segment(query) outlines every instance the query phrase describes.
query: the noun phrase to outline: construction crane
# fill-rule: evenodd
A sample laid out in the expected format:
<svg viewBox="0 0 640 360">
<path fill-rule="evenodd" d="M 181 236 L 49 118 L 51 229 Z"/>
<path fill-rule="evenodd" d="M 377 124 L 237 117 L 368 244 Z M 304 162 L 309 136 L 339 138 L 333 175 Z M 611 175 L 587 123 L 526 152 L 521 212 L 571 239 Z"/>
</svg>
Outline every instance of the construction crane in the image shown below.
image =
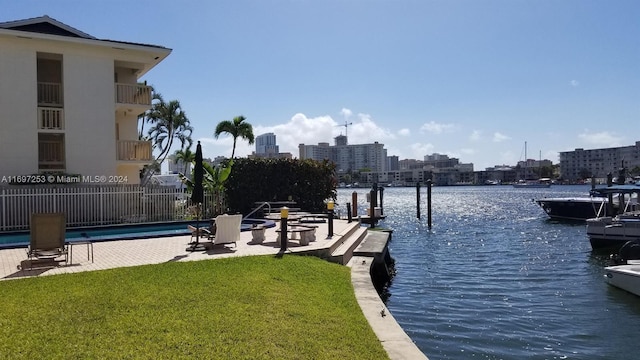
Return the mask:
<svg viewBox="0 0 640 360">
<path fill-rule="evenodd" d="M 345 128 L 345 136 L 349 135 L 348 134 L 347 130 L 348 126 L 353 125 L 353 123 L 351 122 L 348 123 L 345 119 L 345 123 L 342 125 L 335 125 L 338 126 L 342 126 L 340 127 L 344 126 Z"/>
</svg>

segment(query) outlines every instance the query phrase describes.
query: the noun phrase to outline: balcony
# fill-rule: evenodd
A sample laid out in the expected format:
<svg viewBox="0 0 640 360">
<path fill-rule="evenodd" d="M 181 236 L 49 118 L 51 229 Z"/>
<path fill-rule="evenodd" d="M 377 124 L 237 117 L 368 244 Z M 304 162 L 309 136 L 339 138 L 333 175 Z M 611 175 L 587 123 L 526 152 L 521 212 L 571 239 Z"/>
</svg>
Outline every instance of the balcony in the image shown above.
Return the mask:
<svg viewBox="0 0 640 360">
<path fill-rule="evenodd" d="M 152 147 L 150 141 L 121 140 L 117 142 L 117 160 L 122 162 L 136 164 L 147 164 L 152 162 Z"/>
<path fill-rule="evenodd" d="M 152 95 L 152 89 L 150 86 L 135 84 L 130 84 L 116 83 L 115 88 L 116 110 L 125 110 L 134 111 L 137 113 L 142 113 L 151 107 Z"/>
<path fill-rule="evenodd" d="M 41 82 L 37 82 L 37 86 L 38 106 L 57 107 L 63 107 L 62 96 L 62 83 Z"/>
<path fill-rule="evenodd" d="M 52 107 L 38 107 L 38 130 L 64 130 L 64 112 L 62 108 Z"/>
</svg>

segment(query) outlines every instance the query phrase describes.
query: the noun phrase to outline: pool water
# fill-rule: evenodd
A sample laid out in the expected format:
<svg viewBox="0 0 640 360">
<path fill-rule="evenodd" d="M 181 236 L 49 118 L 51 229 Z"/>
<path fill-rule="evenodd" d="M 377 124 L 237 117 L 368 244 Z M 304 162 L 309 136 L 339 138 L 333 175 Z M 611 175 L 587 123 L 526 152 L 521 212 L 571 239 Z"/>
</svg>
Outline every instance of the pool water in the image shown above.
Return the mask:
<svg viewBox="0 0 640 360">
<path fill-rule="evenodd" d="M 194 221 L 180 221 L 168 223 L 133 224 L 67 229 L 66 234 L 66 239 L 71 242 L 84 240 L 99 241 L 128 240 L 134 239 L 189 235 L 190 231 L 187 229 L 187 225 L 198 226 L 203 227 L 208 225 L 208 221 L 203 220 L 197 223 Z M 0 248 L 28 246 L 29 242 L 29 231 L 15 232 L 0 234 Z M 268 227 L 275 227 L 275 222 L 270 220 L 256 219 L 244 219 L 241 227 L 241 231 L 249 231 L 253 225 L 259 224 Z"/>
</svg>

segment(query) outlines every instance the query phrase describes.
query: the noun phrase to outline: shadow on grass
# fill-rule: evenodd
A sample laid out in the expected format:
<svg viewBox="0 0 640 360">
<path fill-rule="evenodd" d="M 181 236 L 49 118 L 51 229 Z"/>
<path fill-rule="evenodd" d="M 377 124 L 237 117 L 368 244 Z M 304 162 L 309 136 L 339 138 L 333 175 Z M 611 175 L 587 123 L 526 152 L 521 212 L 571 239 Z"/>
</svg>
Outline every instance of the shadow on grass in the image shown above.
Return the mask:
<svg viewBox="0 0 640 360">
<path fill-rule="evenodd" d="M 60 267 L 63 261 L 59 261 L 50 259 L 38 260 L 27 260 L 22 261 L 20 265 L 18 265 L 18 271 L 14 273 L 8 275 L 3 278 L 6 279 L 19 278 L 26 277 L 31 277 L 38 276 L 52 269 Z M 80 266 L 78 265 L 68 264 L 64 267 L 75 266 Z"/>
</svg>

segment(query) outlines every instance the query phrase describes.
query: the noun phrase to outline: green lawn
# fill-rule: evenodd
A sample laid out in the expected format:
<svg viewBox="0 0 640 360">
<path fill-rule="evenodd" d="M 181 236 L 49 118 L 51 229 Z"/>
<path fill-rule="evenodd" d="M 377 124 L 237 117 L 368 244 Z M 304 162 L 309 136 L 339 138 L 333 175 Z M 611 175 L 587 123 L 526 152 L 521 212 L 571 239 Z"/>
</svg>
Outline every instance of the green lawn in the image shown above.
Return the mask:
<svg viewBox="0 0 640 360">
<path fill-rule="evenodd" d="M 19 359 L 98 359 L 190 359 L 199 358 L 222 359 L 383 359 L 388 357 L 363 315 L 354 296 L 348 268 L 312 257 L 288 256 L 279 259 L 269 255 L 190 262 L 176 262 L 110 270 L 0 281 L 0 358 Z"/>
</svg>

